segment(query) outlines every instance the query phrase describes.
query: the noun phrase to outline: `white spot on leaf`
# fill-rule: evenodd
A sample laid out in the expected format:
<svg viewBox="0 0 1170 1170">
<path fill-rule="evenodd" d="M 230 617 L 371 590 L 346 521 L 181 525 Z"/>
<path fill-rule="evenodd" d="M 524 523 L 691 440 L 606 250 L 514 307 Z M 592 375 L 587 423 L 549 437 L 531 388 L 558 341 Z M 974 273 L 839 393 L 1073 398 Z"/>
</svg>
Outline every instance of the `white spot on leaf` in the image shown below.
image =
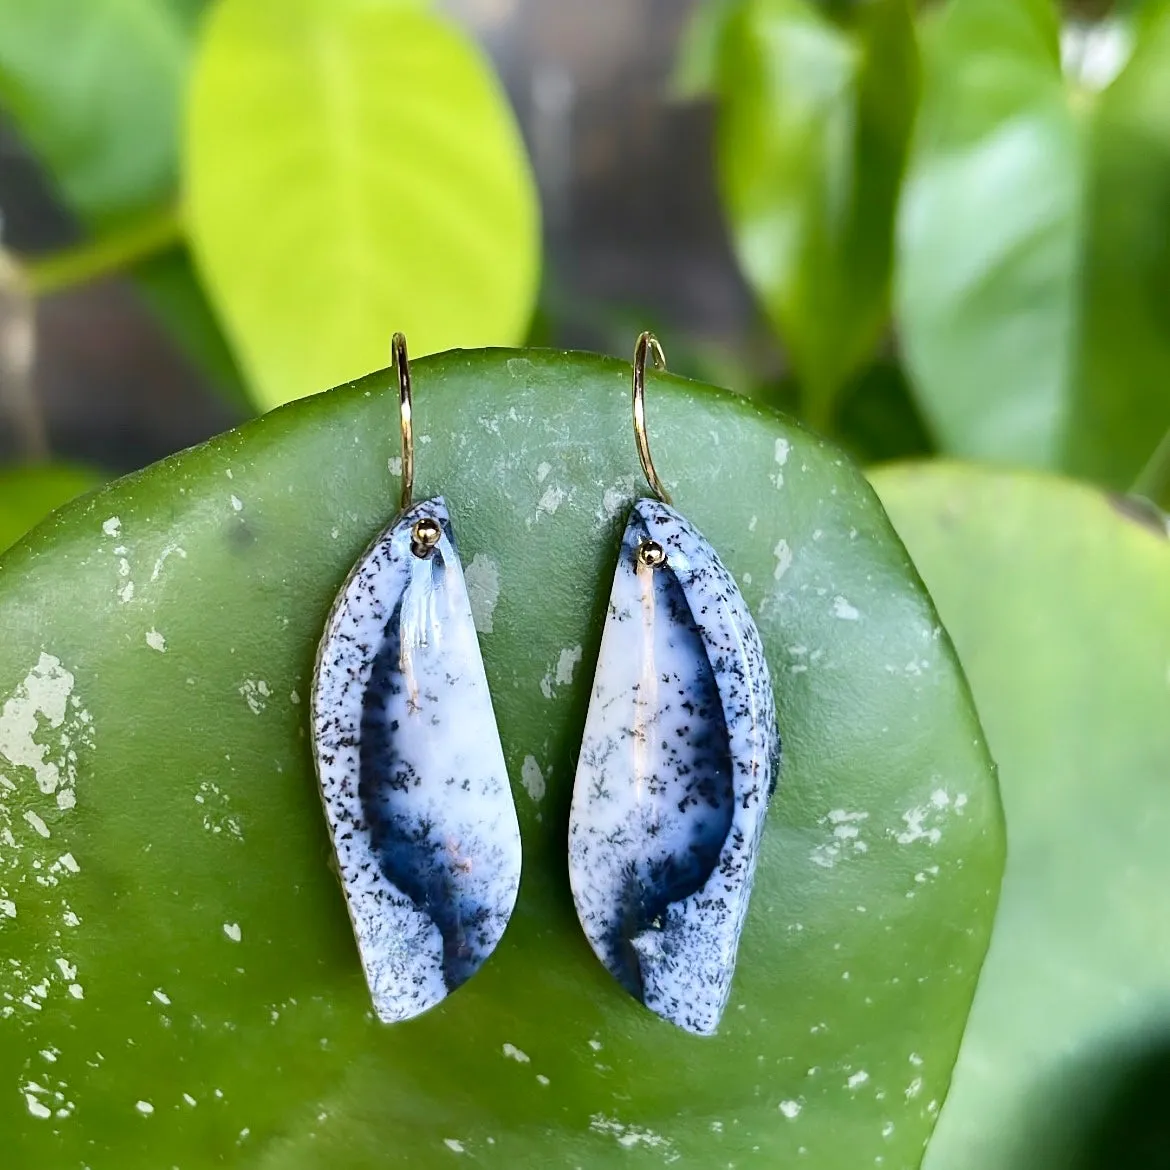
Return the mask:
<svg viewBox="0 0 1170 1170">
<path fill-rule="evenodd" d="M 24 818 L 29 825 L 43 838 L 49 838 L 51 834 L 43 819 L 35 812 L 31 810 L 26 810 L 24 814 Z"/>
<path fill-rule="evenodd" d="M 161 574 L 166 561 L 172 555 L 177 556 L 182 559 L 186 559 L 187 555 L 186 551 L 177 544 L 168 544 L 164 548 L 155 562 L 150 579 L 152 582 L 157 581 Z"/>
<path fill-rule="evenodd" d="M 857 621 L 860 617 L 860 613 L 847 599 L 840 595 L 834 597 L 833 609 L 834 613 L 837 618 L 842 620 Z"/>
<path fill-rule="evenodd" d="M 0 754 L 14 767 L 31 769 L 41 792 L 48 794 L 55 792 L 63 780 L 61 762 L 50 759 L 50 748 L 36 741 L 40 720 L 44 720 L 49 729 L 62 728 L 61 743 L 65 777 L 71 788 L 75 773 L 68 748 L 75 729 L 64 727 L 68 704 L 74 685 L 74 677 L 55 657 L 42 653 L 37 664 L 26 676 L 0 710 Z M 88 715 L 81 713 L 74 722 L 89 723 Z"/>
<path fill-rule="evenodd" d="M 145 637 L 146 645 L 160 653 L 166 652 L 166 644 L 164 636 L 158 631 L 153 628 L 146 633 Z"/>
<path fill-rule="evenodd" d="M 642 1147 L 668 1154 L 672 1152 L 673 1143 L 667 1138 L 648 1129 L 631 1124 L 626 1124 L 615 1118 L 609 1118 L 599 1113 L 590 1117 L 590 1129 L 595 1132 L 613 1136 L 621 1147 L 627 1149 Z"/>
<path fill-rule="evenodd" d="M 906 828 L 894 835 L 898 844 L 907 845 L 923 840 L 934 846 L 941 840 L 942 830 L 935 826 L 926 826 L 927 818 L 936 810 L 931 806 L 921 806 L 909 810 L 901 815 Z"/>
<path fill-rule="evenodd" d="M 38 1100 L 32 1092 L 24 1091 L 28 1112 L 33 1116 L 39 1119 L 46 1119 L 52 1116 L 52 1111 Z"/>
<path fill-rule="evenodd" d="M 631 498 L 634 494 L 636 481 L 633 475 L 620 478 L 616 484 L 605 489 L 602 500 L 602 511 L 605 518 L 610 519 L 617 517 L 622 510 L 627 507 Z"/>
<path fill-rule="evenodd" d="M 793 555 L 786 539 L 781 539 L 774 548 L 773 553 L 776 560 L 774 571 L 774 579 L 781 580 L 792 564 Z"/>
<path fill-rule="evenodd" d="M 64 896 L 51 893 L 81 871 L 73 855 L 48 846 L 62 816 L 76 805 L 75 788 L 80 750 L 92 747 L 92 718 L 73 693 L 74 677 L 57 658 L 42 652 L 37 663 L 0 706 L 0 817 L 0 925 L 20 915 L 23 890 L 27 887 L 39 916 L 62 917 L 66 925 L 78 921 Z M 37 1013 L 54 990 L 68 991 L 67 982 L 76 977 L 77 965 L 58 943 L 21 962 L 12 956 L 0 968 L 0 1019 L 11 1016 L 22 1008 Z"/>
<path fill-rule="evenodd" d="M 493 617 L 500 593 L 500 581 L 498 565 L 491 557 L 481 553 L 475 556 L 465 570 L 465 578 L 474 625 L 479 634 L 493 633 Z"/>
<path fill-rule="evenodd" d="M 537 505 L 539 511 L 552 515 L 556 512 L 566 497 L 566 491 L 554 485 L 547 488 Z"/>
<path fill-rule="evenodd" d="M 861 837 L 861 825 L 868 819 L 869 813 L 862 811 L 851 811 L 844 809 L 834 809 L 817 822 L 822 826 L 831 826 L 831 840 L 816 845 L 810 853 L 810 860 L 823 868 L 832 868 L 846 850 L 857 853 L 868 852 L 868 847 Z"/>
<path fill-rule="evenodd" d="M 266 681 L 262 679 L 258 680 L 246 679 L 238 691 L 243 696 L 250 710 L 255 714 L 259 715 L 265 710 L 267 701 L 270 696 L 270 689 Z"/>
<path fill-rule="evenodd" d="M 777 489 L 783 488 L 784 482 L 783 468 L 789 458 L 790 446 L 788 440 L 778 437 L 775 442 L 775 450 L 774 457 L 779 469 L 769 477 Z"/>
<path fill-rule="evenodd" d="M 540 802 L 545 794 L 546 784 L 542 771 L 537 761 L 531 754 L 524 758 L 521 770 L 521 780 L 530 798 L 535 802 Z"/>
<path fill-rule="evenodd" d="M 576 666 L 582 661 L 583 651 L 581 644 L 574 647 L 562 650 L 557 662 L 555 681 L 558 686 L 571 684 Z"/>
</svg>

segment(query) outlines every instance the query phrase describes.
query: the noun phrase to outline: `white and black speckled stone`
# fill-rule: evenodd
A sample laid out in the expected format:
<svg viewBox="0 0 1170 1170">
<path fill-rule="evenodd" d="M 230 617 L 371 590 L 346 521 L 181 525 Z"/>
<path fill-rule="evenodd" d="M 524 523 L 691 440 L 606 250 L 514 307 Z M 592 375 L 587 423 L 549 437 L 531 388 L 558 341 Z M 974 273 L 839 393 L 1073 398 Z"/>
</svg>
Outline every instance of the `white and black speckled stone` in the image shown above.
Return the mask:
<svg viewBox="0 0 1170 1170">
<path fill-rule="evenodd" d="M 729 996 L 738 943 L 750 895 L 759 841 L 779 766 L 780 746 L 770 676 L 756 627 L 735 583 L 706 540 L 678 512 L 652 498 L 637 501 L 625 531 L 602 641 L 573 794 L 569 840 L 570 881 L 582 927 L 600 959 L 630 993 L 659 1015 L 694 1034 L 714 1034 Z M 645 539 L 659 543 L 667 554 L 666 564 L 653 569 L 638 562 L 637 548 Z"/>
<path fill-rule="evenodd" d="M 338 597 L 321 641 L 312 700 L 315 756 L 325 810 L 357 942 L 376 1013 L 384 1023 L 410 1018 L 433 1006 L 478 970 L 501 938 L 516 901 L 522 862 L 519 828 L 462 571 L 444 500 L 437 498 L 413 505 L 379 536 L 353 570 Z M 424 559 L 410 549 L 412 525 L 425 516 L 440 522 L 442 539 Z"/>
</svg>

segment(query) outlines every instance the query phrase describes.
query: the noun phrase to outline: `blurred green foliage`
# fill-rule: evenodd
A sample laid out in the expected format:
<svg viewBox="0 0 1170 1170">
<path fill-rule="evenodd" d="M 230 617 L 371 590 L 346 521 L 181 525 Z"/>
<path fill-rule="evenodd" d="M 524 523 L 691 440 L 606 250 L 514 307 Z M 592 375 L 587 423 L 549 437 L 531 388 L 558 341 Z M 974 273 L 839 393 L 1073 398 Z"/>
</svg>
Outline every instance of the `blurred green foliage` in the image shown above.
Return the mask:
<svg viewBox="0 0 1170 1170">
<path fill-rule="evenodd" d="M 1143 474 L 1170 425 L 1170 87 L 1170 7 L 1164 1 L 1091 7 L 1099 21 L 1063 20 L 1053 0 L 959 0 L 926 6 L 913 24 L 907 0 L 831 4 L 808 0 L 719 0 L 703 7 L 684 42 L 674 85 L 684 95 L 714 93 L 720 121 L 718 160 L 728 220 L 746 273 L 793 366 L 803 416 L 870 459 L 917 452 L 924 430 L 937 452 L 1063 470 L 1122 491 L 1136 485 L 1170 505 L 1166 474 Z M 905 391 L 874 446 L 874 430 L 856 431 L 857 394 L 847 413 L 838 408 L 852 372 L 876 356 L 888 363 L 890 352 L 903 355 Z M 924 69 L 921 94 L 914 83 L 917 58 Z M 892 315 L 886 298 L 891 280 L 896 291 Z"/>
<path fill-rule="evenodd" d="M 535 187 L 514 119 L 494 74 L 473 42 L 421 0 L 220 0 L 50 0 L 45 5 L 0 0 L 0 104 L 39 155 L 87 233 L 83 245 L 31 264 L 29 283 L 40 295 L 113 271 L 128 271 L 180 343 L 228 396 L 262 409 L 345 380 L 384 363 L 391 327 L 408 329 L 416 352 L 455 346 L 522 341 L 534 306 L 538 278 L 540 226 Z M 61 29 L 69 29 L 69 51 L 61 52 Z"/>
<path fill-rule="evenodd" d="M 178 217 L 181 125 L 190 61 L 204 0 L 47 0 L 31 4 L 20 0 L 0 0 L 0 104 L 53 177 L 67 208 L 74 213 L 88 238 L 85 244 L 32 267 L 30 284 L 41 294 L 111 271 L 128 270 L 161 320 L 217 387 L 239 402 L 247 396 L 233 360 L 219 332 L 214 313 L 190 267 Z M 68 30 L 68 51 L 62 51 L 62 30 Z"/>
<path fill-rule="evenodd" d="M 743 269 L 784 341 L 798 382 L 802 414 L 820 430 L 832 425 L 834 402 L 846 381 L 873 353 L 887 323 L 895 206 L 916 103 L 918 62 L 912 17 L 907 0 L 872 0 L 838 20 L 809 0 L 747 0 L 728 16 L 716 62 L 719 115 L 717 158 L 724 199 Z"/>
<path fill-rule="evenodd" d="M 53 174 L 68 205 L 91 229 L 105 230 L 176 200 L 182 103 L 193 34 L 204 0 L 39 0 L 35 3 L 6 0 L 0 4 L 0 103 Z M 69 36 L 70 51 L 63 51 L 62 36 Z"/>
<path fill-rule="evenodd" d="M 414 353 L 521 341 L 531 318 L 538 282 L 540 232 L 535 186 L 515 121 L 494 75 L 473 43 L 448 22 L 413 4 L 369 4 L 363 0 L 223 0 L 206 22 L 193 76 L 184 149 L 188 226 L 199 267 L 233 337 L 258 405 L 267 408 L 361 375 L 386 363 L 388 321 L 408 334 Z"/>
<path fill-rule="evenodd" d="M 1138 31 L 1119 22 L 1110 26 L 1093 65 L 1065 38 L 1070 69 L 1062 72 L 1059 28 L 1050 7 L 1035 0 L 956 0 L 940 16 L 927 43 L 928 78 L 900 217 L 898 325 L 916 393 L 945 452 L 1065 470 L 1124 491 L 1133 483 L 1170 424 L 1170 30 L 1170 7 Z"/>
<path fill-rule="evenodd" d="M 734 248 L 790 367 L 780 381 L 754 353 L 690 352 L 675 339 L 684 366 L 796 413 L 868 462 L 933 452 L 1064 470 L 1121 491 L 1137 486 L 1165 506 L 1170 489 L 1154 455 L 1170 424 L 1170 28 L 1168 0 L 1076 6 L 1065 21 L 1053 0 L 964 0 L 918 5 L 911 0 L 711 0 L 698 8 L 679 51 L 675 95 L 712 97 L 717 107 L 716 165 Z M 407 329 L 417 351 L 523 340 L 535 309 L 540 233 L 534 185 L 509 107 L 480 52 L 425 1 L 221 0 L 207 12 L 204 0 L 0 0 L 0 103 L 47 165 L 88 234 L 79 249 L 34 263 L 29 280 L 42 293 L 108 270 L 129 270 L 169 328 L 227 395 L 261 410 L 382 363 L 389 320 Z M 59 28 L 71 28 L 71 52 L 59 51 Z"/>
<path fill-rule="evenodd" d="M 98 485 L 101 478 L 90 470 L 59 464 L 41 464 L 24 467 L 0 468 L 0 554 L 12 545 L 30 529 L 57 508 Z"/>
</svg>

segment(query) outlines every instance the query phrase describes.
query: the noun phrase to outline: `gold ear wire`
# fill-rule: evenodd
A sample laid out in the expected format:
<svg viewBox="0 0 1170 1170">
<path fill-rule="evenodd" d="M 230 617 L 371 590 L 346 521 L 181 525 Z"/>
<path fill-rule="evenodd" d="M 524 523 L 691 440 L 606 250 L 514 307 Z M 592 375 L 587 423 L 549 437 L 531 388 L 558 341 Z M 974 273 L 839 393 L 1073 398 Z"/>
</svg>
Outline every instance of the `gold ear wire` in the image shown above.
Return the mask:
<svg viewBox="0 0 1170 1170">
<path fill-rule="evenodd" d="M 652 460 L 645 421 L 645 374 L 647 351 L 651 354 L 655 368 L 666 371 L 666 359 L 662 346 L 651 332 L 642 332 L 637 339 L 634 355 L 632 384 L 634 429 L 639 458 L 644 475 L 650 487 L 659 500 L 668 505 L 672 503 L 671 497 L 657 473 Z"/>
<path fill-rule="evenodd" d="M 402 455 L 402 475 L 401 508 L 404 512 L 412 504 L 414 476 L 414 451 L 412 417 L 412 394 L 406 338 L 402 332 L 394 332 L 391 343 L 392 362 L 397 372 L 400 395 L 400 416 Z"/>
</svg>

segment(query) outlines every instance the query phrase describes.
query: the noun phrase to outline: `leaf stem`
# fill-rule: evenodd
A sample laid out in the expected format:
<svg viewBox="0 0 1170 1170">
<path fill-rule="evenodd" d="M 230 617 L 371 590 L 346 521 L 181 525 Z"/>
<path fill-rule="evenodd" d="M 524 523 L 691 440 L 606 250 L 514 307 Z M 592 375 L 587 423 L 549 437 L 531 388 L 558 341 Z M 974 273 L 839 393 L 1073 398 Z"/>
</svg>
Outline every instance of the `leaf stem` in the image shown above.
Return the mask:
<svg viewBox="0 0 1170 1170">
<path fill-rule="evenodd" d="M 10 254 L 0 249 L 0 416 L 7 416 L 14 427 L 22 456 L 31 461 L 43 460 L 48 454 L 48 438 L 43 414 L 36 393 L 33 376 L 36 346 L 35 307 L 21 269 Z"/>
<path fill-rule="evenodd" d="M 38 260 L 26 261 L 24 268 L 26 285 L 32 295 L 37 298 L 123 271 L 137 262 L 172 248 L 183 240 L 183 221 L 178 207 L 168 207 L 145 216 L 103 237 L 47 256 Z"/>
<path fill-rule="evenodd" d="M 1154 452 L 1132 485 L 1129 494 L 1147 499 L 1163 510 L 1170 510 L 1170 429 L 1161 440 Z"/>
</svg>

